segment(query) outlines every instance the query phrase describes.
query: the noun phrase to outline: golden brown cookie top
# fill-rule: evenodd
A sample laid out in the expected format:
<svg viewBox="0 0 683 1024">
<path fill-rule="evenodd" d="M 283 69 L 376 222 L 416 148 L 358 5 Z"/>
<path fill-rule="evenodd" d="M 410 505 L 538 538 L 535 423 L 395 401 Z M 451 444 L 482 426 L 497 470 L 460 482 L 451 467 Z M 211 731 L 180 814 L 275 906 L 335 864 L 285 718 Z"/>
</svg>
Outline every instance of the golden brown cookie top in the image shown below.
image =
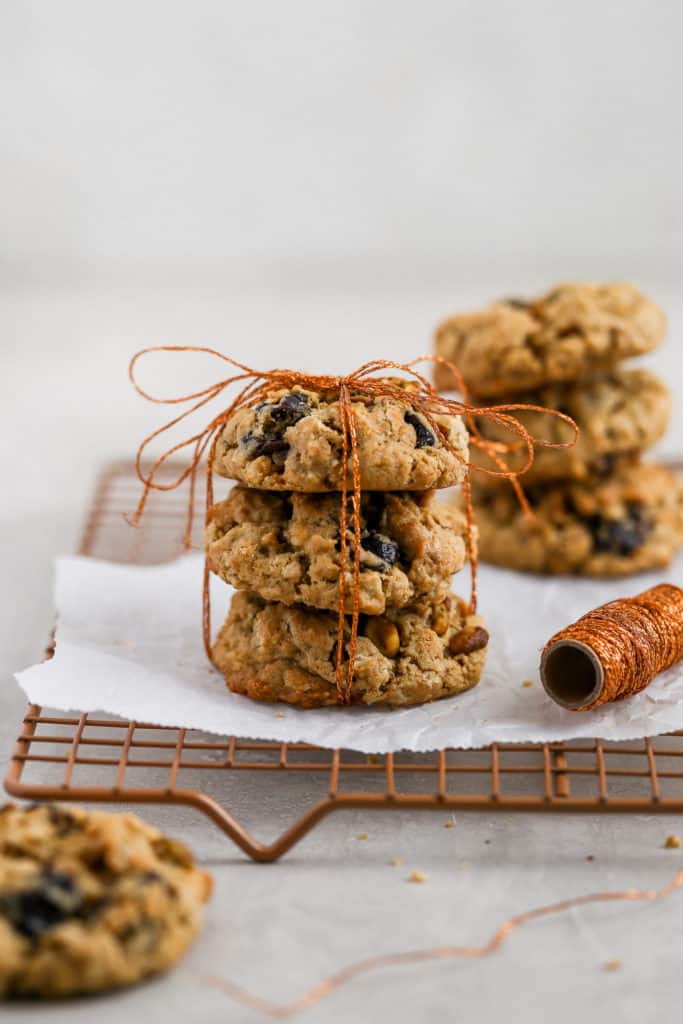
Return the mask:
<svg viewBox="0 0 683 1024">
<path fill-rule="evenodd" d="M 191 853 L 181 842 L 167 837 L 131 814 L 120 814 L 49 804 L 21 808 L 8 804 L 0 810 L 0 996 L 27 994 L 50 996 L 100 990 L 131 983 L 168 966 L 180 956 L 198 930 L 201 922 L 201 908 L 210 895 L 211 877 L 195 866 Z"/>
<path fill-rule="evenodd" d="M 499 301 L 480 311 L 455 315 L 442 323 L 435 333 L 435 352 L 456 365 L 473 395 L 495 397 L 537 388 L 556 382 L 575 380 L 612 368 L 621 360 L 648 352 L 657 346 L 664 336 L 666 323 L 663 311 L 635 286 L 627 283 L 601 284 L 578 283 L 557 285 L 538 298 L 529 300 L 513 298 Z M 437 386 L 444 389 L 453 388 L 452 376 L 446 368 L 437 364 L 434 375 Z"/>
<path fill-rule="evenodd" d="M 266 490 L 312 492 L 337 491 L 342 485 L 343 432 L 338 397 L 335 393 L 317 392 L 296 386 L 274 391 L 254 405 L 240 409 L 228 420 L 217 444 L 213 469 L 220 475 L 235 479 L 248 486 Z M 432 416 L 438 432 L 421 411 L 410 405 L 410 394 L 414 387 L 408 382 L 398 382 L 406 395 L 406 399 L 383 395 L 352 393 L 352 407 L 357 437 L 361 487 L 365 490 L 425 490 L 450 486 L 461 482 L 465 475 L 467 459 L 467 432 L 460 416 L 439 413 Z M 346 483 L 352 484 L 351 462 L 349 458 Z"/>
</svg>

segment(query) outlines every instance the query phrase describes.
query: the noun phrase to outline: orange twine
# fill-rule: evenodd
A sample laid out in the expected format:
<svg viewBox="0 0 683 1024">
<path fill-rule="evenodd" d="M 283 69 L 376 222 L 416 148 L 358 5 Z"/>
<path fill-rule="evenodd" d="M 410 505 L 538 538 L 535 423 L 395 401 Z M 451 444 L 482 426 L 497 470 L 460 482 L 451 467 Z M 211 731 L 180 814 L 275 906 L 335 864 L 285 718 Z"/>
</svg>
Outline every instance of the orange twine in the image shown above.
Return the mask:
<svg viewBox="0 0 683 1024">
<path fill-rule="evenodd" d="M 595 697 L 577 705 L 572 710 L 587 711 L 606 703 L 627 698 L 645 689 L 656 675 L 683 658 L 683 590 L 674 585 L 663 583 L 632 598 L 616 600 L 590 611 L 574 623 L 555 634 L 545 646 L 542 657 L 542 665 L 550 652 L 560 650 L 569 641 L 571 645 L 577 644 L 592 651 L 602 669 L 602 687 Z"/>
<path fill-rule="evenodd" d="M 591 903 L 625 901 L 655 901 L 667 896 L 683 885 L 683 870 L 659 890 L 644 890 L 634 889 L 593 893 L 532 909 L 510 918 L 499 927 L 488 942 L 481 946 L 445 946 L 381 955 L 358 961 L 339 970 L 311 988 L 299 998 L 289 1003 L 277 1003 L 251 993 L 227 979 L 214 976 L 200 976 L 203 982 L 219 990 L 241 1004 L 275 1019 L 289 1018 L 315 1005 L 341 987 L 359 976 L 379 969 L 416 963 L 459 958 L 477 959 L 487 957 L 497 950 L 513 931 L 530 922 Z"/>
<path fill-rule="evenodd" d="M 212 469 L 216 445 L 226 423 L 237 410 L 256 404 L 274 389 L 298 386 L 312 391 L 338 392 L 343 445 L 341 466 L 339 620 L 336 672 L 337 691 L 340 703 L 350 702 L 358 630 L 360 571 L 360 471 L 355 419 L 352 402 L 352 393 L 389 398 L 420 411 L 443 446 L 461 461 L 462 457 L 450 442 L 444 429 L 433 417 L 440 415 L 464 416 L 474 444 L 488 452 L 498 470 L 475 467 L 478 471 L 510 480 L 525 511 L 531 512 L 518 480 L 533 464 L 534 445 L 561 449 L 575 445 L 579 429 L 567 414 L 534 405 L 517 403 L 483 407 L 468 405 L 466 387 L 456 366 L 439 356 L 424 355 L 404 364 L 388 360 L 372 360 L 345 376 L 312 375 L 285 369 L 257 371 L 211 348 L 198 346 L 155 346 L 137 352 L 130 362 L 129 375 L 134 388 L 142 397 L 157 404 L 193 404 L 149 435 L 138 447 L 135 469 L 144 489 L 131 523 L 139 525 L 150 491 L 173 491 L 189 479 L 188 511 L 183 549 L 190 549 L 198 468 L 208 449 L 206 469 L 206 512 L 213 503 Z M 142 388 L 136 380 L 136 364 L 145 355 L 157 352 L 191 352 L 212 355 L 239 371 L 197 392 L 166 398 L 154 396 Z M 245 382 L 231 403 L 194 435 L 173 445 L 154 461 L 150 469 L 144 472 L 141 460 L 149 444 L 218 397 L 230 386 Z M 573 440 L 562 443 L 536 439 L 511 413 L 517 410 L 543 411 L 564 420 L 573 428 Z M 352 604 L 348 665 L 345 680 L 343 670 L 346 597 L 347 504 L 349 459 L 351 466 L 354 542 Z M 439 394 L 414 366 L 423 362 L 438 362 L 449 369 L 465 401 L 456 401 Z M 471 573 L 470 611 L 476 611 L 477 591 L 477 555 L 474 540 L 474 524 L 469 475 L 472 465 L 467 461 L 465 479 L 463 483 Z M 518 440 L 509 446 L 481 438 L 475 417 L 485 417 L 506 427 Z M 171 482 L 161 483 L 156 476 L 169 458 L 189 447 L 191 451 L 189 463 Z M 203 637 L 207 655 L 212 661 L 209 572 L 205 563 L 203 603 Z M 522 447 L 528 452 L 525 464 L 519 471 L 509 471 L 500 453 Z M 378 371 L 396 370 L 408 375 L 418 385 L 408 393 L 395 379 L 373 377 Z"/>
</svg>

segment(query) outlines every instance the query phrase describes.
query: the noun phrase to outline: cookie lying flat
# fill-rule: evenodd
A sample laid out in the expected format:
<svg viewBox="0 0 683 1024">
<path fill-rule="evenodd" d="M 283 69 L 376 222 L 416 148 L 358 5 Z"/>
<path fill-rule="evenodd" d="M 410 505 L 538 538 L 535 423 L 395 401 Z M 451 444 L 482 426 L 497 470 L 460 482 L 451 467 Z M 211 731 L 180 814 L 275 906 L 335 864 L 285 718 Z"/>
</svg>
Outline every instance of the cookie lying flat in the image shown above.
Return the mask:
<svg viewBox="0 0 683 1024">
<path fill-rule="evenodd" d="M 539 391 L 520 396 L 519 400 L 565 412 L 573 419 L 581 430 L 577 443 L 570 449 L 536 448 L 533 466 L 524 476 L 522 483 L 526 486 L 538 481 L 557 479 L 586 479 L 601 465 L 607 469 L 615 456 L 640 451 L 656 443 L 666 430 L 671 416 L 672 403 L 670 391 L 658 377 L 643 369 L 621 370 L 581 382 L 552 385 Z M 572 437 L 572 429 L 559 418 L 543 413 L 517 411 L 513 414 L 534 437 L 554 442 L 569 442 Z M 485 437 L 508 442 L 516 440 L 511 433 L 482 418 L 481 431 Z M 508 454 L 505 460 L 511 469 L 520 470 L 526 461 L 526 450 Z M 495 464 L 472 445 L 473 464 L 495 469 Z M 498 486 L 499 480 L 479 472 L 474 478 L 482 486 Z"/>
<path fill-rule="evenodd" d="M 494 490 L 474 487 L 475 511 L 479 534 L 479 554 L 482 559 L 508 568 L 553 574 L 572 573 L 595 576 L 616 577 L 667 565 L 683 542 L 683 484 L 674 474 L 662 466 L 625 459 L 605 478 L 592 477 L 582 483 L 556 483 L 526 490 L 536 521 L 526 518 L 510 485 L 502 484 Z"/>
<path fill-rule="evenodd" d="M 536 300 L 525 301 L 515 299 L 498 302 L 481 311 L 453 316 L 440 325 L 435 334 L 435 352 L 457 365 L 473 395 L 495 397 L 537 388 L 553 383 L 574 380 L 613 368 L 621 360 L 650 351 L 662 340 L 665 330 L 664 313 L 634 286 L 626 283 L 609 284 L 570 284 L 557 286 Z M 450 389 L 454 387 L 452 376 L 446 368 L 437 364 L 435 368 L 436 387 Z"/>
<path fill-rule="evenodd" d="M 337 490 L 341 487 L 342 434 L 337 397 L 333 394 L 316 393 L 296 387 L 291 390 L 277 390 L 268 395 L 268 400 L 238 411 L 225 426 L 216 448 L 214 468 L 219 475 L 235 479 L 253 488 L 310 492 Z M 457 484 L 464 478 L 467 459 L 467 433 L 461 418 L 438 415 L 433 418 L 444 431 L 456 454 L 446 448 L 420 413 L 409 405 L 410 387 L 406 386 L 406 404 L 390 398 L 354 395 L 352 404 L 355 417 L 361 473 L 361 485 L 364 490 L 424 490 Z M 352 485 L 351 468 L 347 484 Z"/>
<path fill-rule="evenodd" d="M 191 855 L 182 844 L 167 838 L 132 815 L 46 805 L 23 809 L 8 805 L 0 810 L 0 996 L 33 996 L 56 997 L 95 992 L 128 985 L 169 967 L 182 955 L 201 927 L 202 908 L 212 889 L 209 875 L 195 867 Z"/>
<path fill-rule="evenodd" d="M 318 609 L 337 610 L 339 602 L 340 549 L 339 540 L 340 494 L 279 493 L 256 490 L 235 486 L 228 499 L 212 508 L 206 534 L 209 568 L 238 589 L 253 590 L 263 598 L 288 604 L 299 602 Z M 466 561 L 465 517 L 436 500 L 431 491 L 423 494 L 407 492 L 365 492 L 362 496 L 359 607 L 364 614 L 382 614 L 387 607 L 402 607 L 423 597 L 444 598 L 449 592 L 451 575 L 461 569 Z M 349 501 L 347 544 L 346 608 L 351 609 L 354 538 Z"/>
<path fill-rule="evenodd" d="M 457 597 L 448 597 L 442 602 L 389 612 L 385 616 L 361 617 L 351 702 L 403 706 L 418 704 L 459 693 L 476 685 L 484 667 L 488 635 L 479 616 L 467 614 L 464 604 Z M 266 602 L 251 593 L 239 592 L 233 597 L 228 618 L 219 633 L 213 651 L 214 662 L 224 672 L 229 689 L 261 701 L 283 701 L 306 709 L 336 704 L 335 670 L 338 620 L 336 614 Z"/>
</svg>

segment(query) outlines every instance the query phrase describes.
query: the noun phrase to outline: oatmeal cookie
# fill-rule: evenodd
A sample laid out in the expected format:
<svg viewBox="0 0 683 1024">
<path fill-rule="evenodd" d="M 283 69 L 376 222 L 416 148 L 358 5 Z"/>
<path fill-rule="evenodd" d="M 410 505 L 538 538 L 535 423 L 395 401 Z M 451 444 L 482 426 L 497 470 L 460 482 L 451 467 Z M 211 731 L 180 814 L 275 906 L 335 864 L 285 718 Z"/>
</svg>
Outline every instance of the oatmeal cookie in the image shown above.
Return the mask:
<svg viewBox="0 0 683 1024">
<path fill-rule="evenodd" d="M 342 434 L 338 400 L 336 394 L 316 393 L 297 386 L 290 390 L 275 390 L 261 403 L 237 411 L 226 424 L 217 444 L 213 469 L 220 475 L 235 479 L 251 487 L 269 490 L 291 490 L 303 492 L 338 491 L 341 485 Z M 421 414 L 410 405 L 410 386 L 405 384 L 406 402 L 355 393 L 352 402 L 356 425 L 361 475 L 361 487 L 365 490 L 424 490 L 455 485 L 464 479 L 468 454 L 466 429 L 459 416 L 435 415 L 434 420 L 444 431 L 457 455 L 446 448 Z M 353 485 L 349 459 L 348 485 Z"/>
<path fill-rule="evenodd" d="M 593 476 L 584 481 L 540 485 L 526 491 L 536 519 L 527 519 L 509 483 L 492 489 L 473 488 L 479 536 L 479 554 L 482 559 L 508 568 L 551 574 L 572 573 L 593 576 L 616 577 L 668 565 L 676 551 L 683 543 L 683 482 L 666 467 L 625 458 L 605 477 Z"/>
<path fill-rule="evenodd" d="M 671 416 L 672 403 L 670 391 L 658 377 L 643 369 L 620 370 L 582 382 L 551 385 L 537 392 L 521 395 L 519 401 L 555 409 L 567 414 L 576 422 L 580 431 L 577 443 L 570 449 L 536 448 L 533 465 L 523 478 L 523 485 L 554 479 L 587 479 L 594 470 L 608 471 L 616 456 L 640 451 L 656 443 L 666 430 Z M 514 415 L 534 437 L 557 443 L 571 441 L 573 431 L 563 420 L 544 413 L 516 411 Z M 512 434 L 489 420 L 482 419 L 479 426 L 484 437 L 507 442 L 516 440 Z M 504 458 L 510 469 L 522 469 L 527 457 L 525 449 L 517 453 L 510 453 Z M 496 469 L 495 464 L 473 444 L 471 458 L 475 465 Z M 474 476 L 480 486 L 498 486 L 498 478 L 479 473 Z"/>
<path fill-rule="evenodd" d="M 312 494 L 262 491 L 236 486 L 227 500 L 213 507 L 205 535 L 209 567 L 233 587 L 254 591 L 264 598 L 289 605 L 298 602 L 318 609 L 337 610 L 339 601 L 340 552 L 339 537 L 340 498 L 338 493 Z M 444 598 L 449 591 L 451 576 L 462 568 L 466 560 L 465 517 L 436 500 L 432 492 L 366 492 L 361 496 L 360 611 L 371 615 L 382 614 L 387 607 L 402 607 L 424 597 Z M 351 506 L 348 502 L 346 608 L 351 611 L 354 538 Z"/>
<path fill-rule="evenodd" d="M 479 615 L 469 615 L 463 601 L 450 595 L 440 602 L 426 602 L 379 616 L 360 617 L 352 697 L 352 703 L 401 706 L 414 705 L 456 694 L 475 686 L 482 673 L 489 636 Z M 337 704 L 335 669 L 337 653 L 338 618 L 336 614 L 264 601 L 254 594 L 239 592 L 233 597 L 228 617 L 219 634 L 212 653 L 216 664 L 224 672 L 228 687 L 233 691 L 266 702 L 283 701 L 306 709 Z"/>
<path fill-rule="evenodd" d="M 61 997 L 82 993 L 91 993 L 128 985 L 169 967 L 182 955 L 201 927 L 202 907 L 211 892 L 210 876 L 196 867 L 188 850 L 132 815 L 93 811 L 50 804 L 23 809 L 9 804 L 0 810 L 0 997 L 25 996 Z"/>
<path fill-rule="evenodd" d="M 537 388 L 557 382 L 574 380 L 613 368 L 620 360 L 654 350 L 665 333 L 665 318 L 662 311 L 630 283 L 609 284 L 568 284 L 555 287 L 539 298 L 529 301 L 514 299 L 500 301 L 481 311 L 453 316 L 438 327 L 435 336 L 435 352 L 457 365 L 472 395 L 495 397 Z M 436 386 L 445 389 L 454 388 L 452 376 L 446 368 L 437 364 L 435 368 Z"/>
</svg>

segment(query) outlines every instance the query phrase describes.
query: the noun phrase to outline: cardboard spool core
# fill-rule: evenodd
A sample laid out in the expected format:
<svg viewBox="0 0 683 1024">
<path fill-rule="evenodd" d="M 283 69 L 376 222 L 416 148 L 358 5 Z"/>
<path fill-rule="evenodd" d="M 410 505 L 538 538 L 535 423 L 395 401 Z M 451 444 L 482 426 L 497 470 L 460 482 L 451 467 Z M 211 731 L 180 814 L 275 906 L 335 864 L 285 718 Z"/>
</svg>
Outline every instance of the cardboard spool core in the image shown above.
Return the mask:
<svg viewBox="0 0 683 1024">
<path fill-rule="evenodd" d="M 540 667 L 541 680 L 547 694 L 557 703 L 566 709 L 578 710 L 594 703 L 600 695 L 604 686 L 604 672 L 603 667 L 595 653 L 588 645 L 576 640 L 561 639 L 543 652 Z"/>
</svg>

